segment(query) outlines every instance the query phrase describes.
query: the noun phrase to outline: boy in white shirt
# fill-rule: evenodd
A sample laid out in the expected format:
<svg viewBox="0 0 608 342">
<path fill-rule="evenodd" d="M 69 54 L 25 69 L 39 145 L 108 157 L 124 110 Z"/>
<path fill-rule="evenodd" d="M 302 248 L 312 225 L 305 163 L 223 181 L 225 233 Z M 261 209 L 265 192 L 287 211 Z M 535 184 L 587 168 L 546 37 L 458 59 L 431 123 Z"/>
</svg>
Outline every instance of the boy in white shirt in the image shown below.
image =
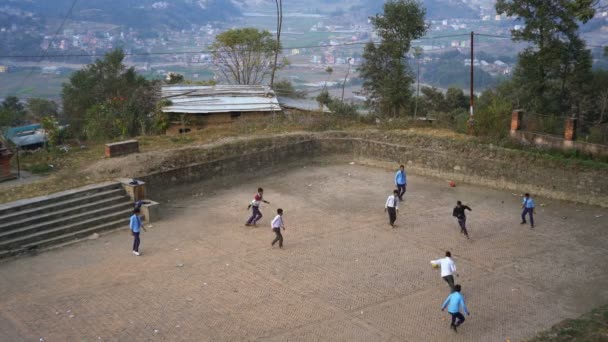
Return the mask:
<svg viewBox="0 0 608 342">
<path fill-rule="evenodd" d="M 451 258 L 451 252 L 446 251 L 446 257 L 441 259 L 431 261 L 432 266 L 440 265 L 441 269 L 441 276 L 448 284 L 453 293 L 455 287 L 454 282 L 454 276 L 452 275 L 456 273 L 456 267 L 454 262 Z"/>
<path fill-rule="evenodd" d="M 393 227 L 396 220 L 396 214 L 399 209 L 399 192 L 398 190 L 394 190 L 392 195 L 389 196 L 385 204 L 385 212 L 389 211 L 388 212 L 390 225 Z"/>
<path fill-rule="evenodd" d="M 272 241 L 272 245 L 273 247 L 276 242 L 279 242 L 279 247 L 282 248 L 283 246 L 283 238 L 281 232 L 281 227 L 284 231 L 285 229 L 282 217 L 283 213 L 283 209 L 279 208 L 278 210 L 277 208 L 277 214 L 273 220 L 272 219 L 271 226 L 273 231 L 276 235 L 276 238 Z"/>
</svg>

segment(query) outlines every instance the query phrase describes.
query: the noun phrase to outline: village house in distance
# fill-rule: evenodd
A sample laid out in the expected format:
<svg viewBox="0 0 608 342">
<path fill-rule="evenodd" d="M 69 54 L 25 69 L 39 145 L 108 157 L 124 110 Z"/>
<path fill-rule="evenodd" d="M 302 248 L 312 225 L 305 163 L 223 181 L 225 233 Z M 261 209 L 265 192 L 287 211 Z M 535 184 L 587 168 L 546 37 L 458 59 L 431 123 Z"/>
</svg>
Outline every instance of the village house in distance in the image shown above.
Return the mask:
<svg viewBox="0 0 608 342">
<path fill-rule="evenodd" d="M 170 85 L 162 86 L 161 93 L 162 99 L 171 102 L 161 110 L 168 115 L 170 124 L 166 134 L 180 134 L 203 128 L 207 125 L 230 123 L 242 117 L 249 118 L 257 118 L 273 114 L 282 110 L 275 94 L 269 86 L 257 85 L 220 85 L 210 86 L 188 85 Z"/>
</svg>

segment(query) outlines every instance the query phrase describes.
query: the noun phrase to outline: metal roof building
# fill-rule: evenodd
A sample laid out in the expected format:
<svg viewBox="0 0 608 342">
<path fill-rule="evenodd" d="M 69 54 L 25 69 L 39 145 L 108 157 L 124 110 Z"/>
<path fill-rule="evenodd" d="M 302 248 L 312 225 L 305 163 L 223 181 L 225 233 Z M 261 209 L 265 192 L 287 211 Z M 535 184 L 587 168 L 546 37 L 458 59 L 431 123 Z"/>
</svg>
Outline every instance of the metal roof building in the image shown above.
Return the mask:
<svg viewBox="0 0 608 342">
<path fill-rule="evenodd" d="M 214 113 L 249 112 L 271 112 L 282 111 L 279 103 L 273 91 L 268 86 L 256 85 L 223 85 L 209 86 L 187 85 L 162 86 L 161 95 L 162 99 L 171 101 L 171 105 L 167 106 L 162 109 L 164 113 L 210 114 Z"/>
</svg>

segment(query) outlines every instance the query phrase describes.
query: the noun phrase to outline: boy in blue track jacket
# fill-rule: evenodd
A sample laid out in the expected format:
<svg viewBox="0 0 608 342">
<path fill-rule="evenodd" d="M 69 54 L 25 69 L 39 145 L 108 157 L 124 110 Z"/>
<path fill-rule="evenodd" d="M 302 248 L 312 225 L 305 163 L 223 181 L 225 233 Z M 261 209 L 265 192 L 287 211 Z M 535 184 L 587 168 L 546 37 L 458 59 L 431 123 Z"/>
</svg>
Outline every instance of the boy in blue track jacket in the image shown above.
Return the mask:
<svg viewBox="0 0 608 342">
<path fill-rule="evenodd" d="M 457 332 L 457 327 L 461 325 L 465 320 L 464 316 L 460 312 L 461 305 L 467 316 L 470 315 L 465 303 L 464 296 L 460 293 L 461 289 L 461 285 L 455 285 L 454 290 L 446 299 L 443 304 L 441 310 L 443 311 L 447 307 L 449 312 L 452 317 L 450 328 Z"/>
</svg>

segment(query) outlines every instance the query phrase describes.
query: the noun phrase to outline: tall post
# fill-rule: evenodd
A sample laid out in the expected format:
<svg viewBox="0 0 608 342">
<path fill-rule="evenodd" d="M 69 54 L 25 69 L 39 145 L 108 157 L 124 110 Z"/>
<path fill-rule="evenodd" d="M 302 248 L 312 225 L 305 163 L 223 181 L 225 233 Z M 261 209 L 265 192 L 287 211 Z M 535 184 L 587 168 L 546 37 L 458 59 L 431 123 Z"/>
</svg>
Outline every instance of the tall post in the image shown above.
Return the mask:
<svg viewBox="0 0 608 342">
<path fill-rule="evenodd" d="M 470 36 L 470 110 L 468 123 L 469 127 L 469 132 L 471 133 L 473 132 L 474 118 L 474 33 L 475 32 L 471 31 Z"/>
</svg>

